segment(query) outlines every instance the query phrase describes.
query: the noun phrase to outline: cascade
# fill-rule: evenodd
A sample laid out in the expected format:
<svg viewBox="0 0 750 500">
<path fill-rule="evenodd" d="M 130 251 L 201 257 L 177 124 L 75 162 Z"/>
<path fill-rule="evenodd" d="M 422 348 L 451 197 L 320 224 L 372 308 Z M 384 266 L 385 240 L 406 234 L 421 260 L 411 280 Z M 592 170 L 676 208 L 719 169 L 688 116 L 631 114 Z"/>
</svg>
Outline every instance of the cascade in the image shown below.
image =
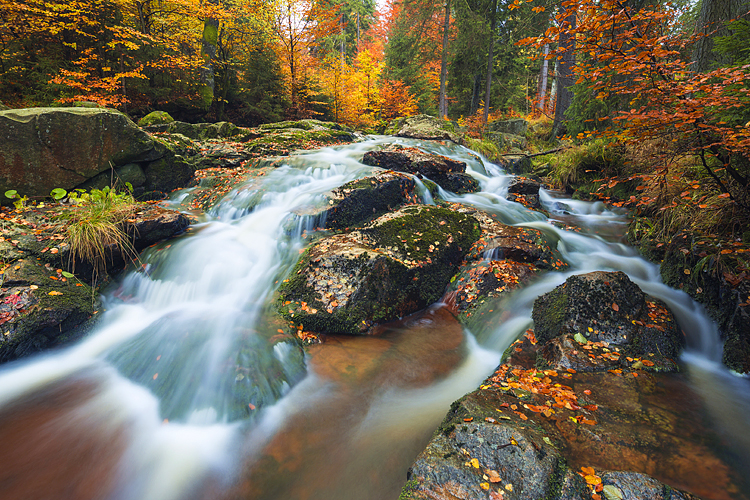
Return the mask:
<svg viewBox="0 0 750 500">
<path fill-rule="evenodd" d="M 63 350 L 0 367 L 0 430 L 0 457 L 13 464 L 3 477 L 17 477 L 3 492 L 3 499 L 44 498 L 47 491 L 68 491 L 71 499 L 147 499 L 218 498 L 243 476 L 243 468 L 269 468 L 257 451 L 266 446 L 273 448 L 281 433 L 305 432 L 319 437 L 317 444 L 280 452 L 278 456 L 299 452 L 316 467 L 300 471 L 298 482 L 273 475 L 254 498 L 295 498 L 303 481 L 316 491 L 308 498 L 396 498 L 406 469 L 444 415 L 452 401 L 476 387 L 498 365 L 501 352 L 530 325 L 533 299 L 560 284 L 570 275 L 595 270 L 624 270 L 645 292 L 667 302 L 688 338 L 688 349 L 683 358 L 694 385 L 715 411 L 717 424 L 738 437 L 740 454 L 750 455 L 750 390 L 745 380 L 730 374 L 720 363 L 721 344 L 715 326 L 699 305 L 661 282 L 658 269 L 621 241 L 628 214 L 607 209 L 603 204 L 564 199 L 543 190 L 540 197 L 551 218 L 505 199 L 511 176 L 465 147 L 406 139 L 374 137 L 363 142 L 293 155 L 263 178 L 235 188 L 184 235 L 144 252 L 138 266 L 125 273 L 105 295 L 103 317 L 94 331 L 77 344 Z M 452 345 L 457 334 L 445 326 L 439 309 L 432 308 L 416 319 L 393 325 L 383 340 L 357 339 L 339 345 L 342 355 L 359 356 L 382 349 L 385 342 L 405 351 L 403 365 L 377 379 L 343 383 L 328 376 L 329 367 L 305 356 L 296 344 L 268 342 L 275 330 L 268 321 L 273 291 L 294 265 L 307 240 L 326 221 L 294 214 L 300 209 L 323 202 L 323 193 L 373 171 L 360 162 L 363 153 L 391 141 L 467 162 L 467 172 L 481 182 L 482 192 L 460 195 L 439 190 L 441 199 L 472 205 L 495 215 L 502 222 L 541 229 L 553 239 L 570 267 L 564 272 L 548 272 L 511 296 L 504 309 L 507 317 L 498 329 L 477 335 L 458 332 L 464 353 L 444 368 L 409 346 L 408 336 Z M 423 363 L 432 371 L 433 382 L 425 386 L 409 364 Z M 179 209 L 190 196 L 190 189 L 175 195 L 169 205 Z M 420 184 L 425 203 L 433 202 L 428 191 Z M 576 225 L 580 232 L 561 229 L 562 225 Z M 384 455 L 397 457 L 382 465 Z"/>
</svg>

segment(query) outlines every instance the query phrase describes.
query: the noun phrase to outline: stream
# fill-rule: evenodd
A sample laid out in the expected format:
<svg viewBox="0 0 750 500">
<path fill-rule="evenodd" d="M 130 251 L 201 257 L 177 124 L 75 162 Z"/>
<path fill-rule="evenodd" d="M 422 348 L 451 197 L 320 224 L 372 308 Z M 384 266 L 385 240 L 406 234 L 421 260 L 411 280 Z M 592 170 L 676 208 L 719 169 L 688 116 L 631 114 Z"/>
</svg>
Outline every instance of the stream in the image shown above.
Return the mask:
<svg viewBox="0 0 750 500">
<path fill-rule="evenodd" d="M 70 348 L 1 366 L 0 375 L 0 499 L 62 499 L 85 500 L 259 499 L 396 500 L 406 479 L 406 471 L 456 399 L 473 390 L 498 366 L 502 351 L 531 325 L 533 299 L 562 283 L 569 275 L 598 270 L 624 270 L 645 292 L 668 303 L 687 337 L 688 348 L 681 358 L 693 389 L 702 397 L 719 434 L 730 438 L 737 471 L 750 473 L 750 382 L 727 371 L 721 363 L 721 343 L 715 325 L 689 296 L 662 284 L 657 266 L 644 260 L 624 242 L 627 213 L 541 191 L 541 199 L 551 218 L 505 199 L 511 176 L 462 146 L 373 136 L 360 143 L 294 154 L 266 176 L 236 187 L 184 235 L 142 253 L 139 266 L 123 274 L 104 296 L 102 316 L 95 330 Z M 440 198 L 471 205 L 496 215 L 499 221 L 540 229 L 554 239 L 569 268 L 564 272 L 547 272 L 511 295 L 498 315 L 504 315 L 500 328 L 466 332 L 441 305 L 377 328 L 377 335 L 365 337 L 332 337 L 304 353 L 292 343 L 272 342 L 278 327 L 269 311 L 273 291 L 290 271 L 305 246 L 325 221 L 294 214 L 321 201 L 325 192 L 375 170 L 359 162 L 366 151 L 392 141 L 467 162 L 467 171 L 483 186 L 480 193 L 461 195 L 440 191 Z M 175 193 L 167 205 L 185 210 L 192 190 Z M 424 189 L 424 203 L 433 201 Z"/>
</svg>

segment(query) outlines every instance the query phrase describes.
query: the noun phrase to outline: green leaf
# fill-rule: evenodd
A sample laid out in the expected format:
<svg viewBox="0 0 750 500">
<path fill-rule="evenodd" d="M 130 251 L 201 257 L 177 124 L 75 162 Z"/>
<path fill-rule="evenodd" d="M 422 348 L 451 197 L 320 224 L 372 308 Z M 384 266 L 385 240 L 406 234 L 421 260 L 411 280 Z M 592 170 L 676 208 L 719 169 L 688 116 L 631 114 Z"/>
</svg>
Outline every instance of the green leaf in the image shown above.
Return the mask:
<svg viewBox="0 0 750 500">
<path fill-rule="evenodd" d="M 50 195 L 53 199 L 58 200 L 62 199 L 67 195 L 67 191 L 65 189 L 61 188 L 56 188 L 51 191 Z"/>
<path fill-rule="evenodd" d="M 17 191 L 15 190 L 7 190 L 4 194 L 7 198 L 12 199 L 16 197 L 17 195 Z"/>
<path fill-rule="evenodd" d="M 587 343 L 587 339 L 579 332 L 574 335 L 574 340 L 580 344 L 585 344 Z"/>
<path fill-rule="evenodd" d="M 75 277 L 74 274 L 71 273 L 66 271 L 62 271 L 61 275 L 67 278 L 73 278 Z"/>
<path fill-rule="evenodd" d="M 620 489 L 612 485 L 607 485 L 603 487 L 603 492 L 606 500 L 623 500 L 624 498 L 622 493 Z"/>
</svg>

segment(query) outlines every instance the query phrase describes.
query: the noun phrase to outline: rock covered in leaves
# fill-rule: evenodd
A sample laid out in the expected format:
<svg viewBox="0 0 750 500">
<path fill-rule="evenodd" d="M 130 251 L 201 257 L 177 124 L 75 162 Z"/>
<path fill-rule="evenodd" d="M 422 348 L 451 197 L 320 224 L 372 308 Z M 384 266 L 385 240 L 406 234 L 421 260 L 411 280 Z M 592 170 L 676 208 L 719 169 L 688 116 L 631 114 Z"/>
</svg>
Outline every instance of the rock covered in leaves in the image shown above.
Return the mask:
<svg viewBox="0 0 750 500">
<path fill-rule="evenodd" d="M 481 231 L 481 237 L 471 249 L 467 255 L 467 260 L 502 260 L 507 259 L 517 262 L 529 263 L 540 269 L 549 270 L 561 270 L 567 267 L 556 247 L 556 243 L 549 239 L 542 231 L 532 228 L 506 225 L 496 220 L 489 214 L 470 207 L 456 205 L 455 208 L 459 211 L 470 215 L 480 221 Z"/>
<path fill-rule="evenodd" d="M 419 195 L 416 190 L 416 182 L 410 176 L 397 172 L 378 172 L 373 175 L 347 183 L 327 193 L 322 207 L 315 207 L 298 211 L 298 215 L 314 216 L 319 219 L 326 228 L 335 229 L 354 228 L 382 215 L 387 212 L 408 203 L 415 203 L 419 201 Z"/>
<path fill-rule="evenodd" d="M 386 322 L 420 310 L 439 299 L 466 252 L 479 235 L 478 223 L 471 217 L 443 208 L 431 206 L 408 206 L 397 211 L 386 214 L 359 230 L 322 239 L 307 250 L 287 281 L 280 287 L 278 301 L 279 311 L 284 317 L 308 330 L 327 333 L 364 334 L 373 325 Z"/>
<path fill-rule="evenodd" d="M 106 277 L 96 273 L 92 263 L 71 259 L 70 248 L 63 235 L 63 230 L 52 209 L 40 209 L 28 208 L 25 212 L 13 215 L 8 211 L 3 213 L 4 222 L 0 244 L 0 261 L 7 263 L 2 269 L 0 292 L 0 362 L 8 361 L 70 342 L 81 334 L 81 327 L 91 318 L 98 307 L 98 293 L 89 285 L 95 280 L 104 281 Z M 183 214 L 153 205 L 143 204 L 124 224 L 136 251 L 181 232 L 188 226 L 189 220 Z M 113 247 L 109 252 L 108 273 L 123 269 L 129 259 Z"/>
<path fill-rule="evenodd" d="M 511 201 L 518 202 L 531 209 L 536 210 L 542 209 L 539 195 L 539 191 L 543 184 L 538 181 L 524 177 L 514 177 L 508 188 L 508 192 L 507 199 Z"/>
<path fill-rule="evenodd" d="M 444 189 L 460 194 L 479 191 L 479 183 L 469 175 L 465 174 L 466 164 L 441 155 L 426 153 L 416 148 L 399 146 L 391 144 L 380 150 L 365 152 L 362 162 L 367 165 L 380 167 L 385 169 L 408 173 L 429 179 Z"/>
<path fill-rule="evenodd" d="M 695 496 L 666 485 L 679 480 L 679 486 L 700 494 L 712 491 L 714 481 L 736 488 L 742 480 L 730 472 L 720 452 L 712 451 L 718 438 L 693 413 L 684 411 L 686 404 L 694 409 L 701 399 L 679 375 L 647 372 L 639 369 L 591 373 L 536 368 L 538 344 L 532 331 L 509 348 L 510 355 L 479 388 L 456 401 L 430 442 L 411 467 L 401 498 L 416 500 L 494 499 L 513 500 L 542 498 L 546 500 L 628 499 L 697 500 Z"/>
<path fill-rule="evenodd" d="M 677 370 L 675 362 L 685 342 L 672 314 L 661 301 L 647 296 L 622 272 L 607 272 L 597 271 L 569 277 L 564 284 L 541 296 L 535 302 L 532 316 L 535 326 L 535 333 L 539 343 L 546 344 L 543 354 L 545 361 L 553 366 L 593 370 L 606 370 L 628 358 L 643 358 L 642 365 L 658 370 Z M 588 351 L 578 346 L 585 346 L 590 343 L 601 344 L 613 349 L 617 348 L 620 355 L 605 356 L 598 360 Z"/>
</svg>

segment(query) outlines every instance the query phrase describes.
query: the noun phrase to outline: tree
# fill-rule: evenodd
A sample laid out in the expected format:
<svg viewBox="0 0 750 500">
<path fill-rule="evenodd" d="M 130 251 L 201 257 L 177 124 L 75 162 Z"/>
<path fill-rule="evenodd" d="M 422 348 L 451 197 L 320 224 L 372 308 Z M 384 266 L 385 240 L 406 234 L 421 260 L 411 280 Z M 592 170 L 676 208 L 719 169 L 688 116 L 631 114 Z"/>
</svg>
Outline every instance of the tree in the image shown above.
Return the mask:
<svg viewBox="0 0 750 500">
<path fill-rule="evenodd" d="M 607 134 L 617 138 L 619 142 L 641 143 L 645 141 L 667 140 L 674 145 L 674 152 L 694 154 L 700 161 L 705 175 L 714 181 L 722 196 L 730 197 L 750 215 L 750 131 L 743 122 L 731 118 L 732 110 L 743 110 L 750 106 L 750 65 L 732 64 L 702 73 L 693 71 L 686 49 L 692 41 L 673 25 L 679 15 L 669 6 L 650 3 L 635 11 L 627 7 L 625 0 L 579 0 L 567 8 L 575 7 L 583 15 L 579 23 L 562 24 L 560 30 L 548 30 L 545 36 L 523 41 L 540 47 L 558 37 L 578 37 L 577 51 L 594 55 L 591 61 L 580 59 L 574 69 L 580 85 L 585 85 L 592 96 L 605 100 L 611 95 L 619 95 L 628 100 L 629 109 L 616 111 Z M 658 174 L 664 177 L 671 164 L 668 158 Z M 609 77 L 614 74 L 624 76 L 618 80 Z"/>
<path fill-rule="evenodd" d="M 282 59 L 286 62 L 289 79 L 289 87 L 291 107 L 290 112 L 293 117 L 301 117 L 305 115 L 304 104 L 300 98 L 300 59 L 306 56 L 303 51 L 310 49 L 316 39 L 322 39 L 333 34 L 338 28 L 338 19 L 337 12 L 325 9 L 324 5 L 316 0 L 279 0 L 274 15 L 273 30 L 281 45 Z"/>
<path fill-rule="evenodd" d="M 440 75 L 439 106 L 439 112 L 441 117 L 447 116 L 448 112 L 446 89 L 448 68 L 447 69 L 450 20 L 451 4 L 450 0 L 444 0 L 444 14 L 443 31 L 441 56 Z"/>
<path fill-rule="evenodd" d="M 702 0 L 696 24 L 696 31 L 702 35 L 696 41 L 693 54 L 694 65 L 692 69 L 698 72 L 708 71 L 714 65 L 724 65 L 730 61 L 727 57 L 714 50 L 714 38 L 729 35 L 729 30 L 727 23 L 737 19 L 748 11 L 746 0 Z"/>
</svg>

